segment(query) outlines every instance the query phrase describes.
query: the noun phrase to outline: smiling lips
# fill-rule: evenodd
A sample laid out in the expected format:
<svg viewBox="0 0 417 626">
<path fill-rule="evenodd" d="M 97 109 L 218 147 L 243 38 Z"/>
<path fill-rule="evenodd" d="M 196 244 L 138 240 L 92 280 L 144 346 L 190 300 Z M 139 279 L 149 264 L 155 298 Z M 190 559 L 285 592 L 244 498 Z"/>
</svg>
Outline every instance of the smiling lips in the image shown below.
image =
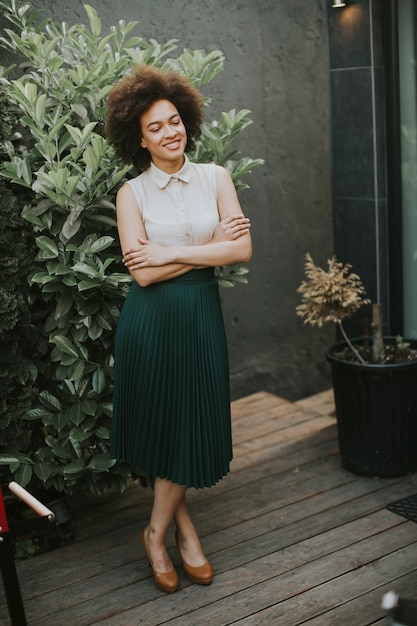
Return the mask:
<svg viewBox="0 0 417 626">
<path fill-rule="evenodd" d="M 179 139 L 175 140 L 165 144 L 163 146 L 171 150 L 175 150 L 179 148 L 181 143 Z"/>
</svg>

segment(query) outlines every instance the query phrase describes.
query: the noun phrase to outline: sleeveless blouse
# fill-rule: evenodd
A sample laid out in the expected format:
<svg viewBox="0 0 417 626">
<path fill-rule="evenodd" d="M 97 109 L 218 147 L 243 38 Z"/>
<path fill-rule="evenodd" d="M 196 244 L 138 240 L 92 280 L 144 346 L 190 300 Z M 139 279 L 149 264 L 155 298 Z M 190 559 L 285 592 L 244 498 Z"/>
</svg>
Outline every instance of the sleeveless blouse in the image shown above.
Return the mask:
<svg viewBox="0 0 417 626">
<path fill-rule="evenodd" d="M 217 204 L 217 192 L 215 170 L 215 163 L 199 164 L 193 163 L 186 157 L 182 169 L 171 176 L 158 168 L 153 164 L 144 172 L 128 182 L 132 189 L 140 211 L 145 229 L 149 240 L 166 246 L 188 246 L 205 244 L 211 239 L 214 230 L 219 221 L 219 216 Z"/>
</svg>

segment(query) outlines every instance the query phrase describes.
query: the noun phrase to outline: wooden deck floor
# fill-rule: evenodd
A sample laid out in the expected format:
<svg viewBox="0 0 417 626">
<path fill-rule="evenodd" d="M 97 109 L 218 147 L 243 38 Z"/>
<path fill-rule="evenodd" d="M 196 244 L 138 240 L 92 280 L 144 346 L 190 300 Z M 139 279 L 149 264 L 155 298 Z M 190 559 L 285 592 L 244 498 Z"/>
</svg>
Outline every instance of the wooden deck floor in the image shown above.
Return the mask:
<svg viewBox="0 0 417 626">
<path fill-rule="evenodd" d="M 408 597 L 417 597 L 417 524 L 387 510 L 387 504 L 417 492 L 417 475 L 391 479 L 367 478 L 353 475 L 341 467 L 336 435 L 332 393 L 328 391 L 294 404 L 263 391 L 233 403 L 234 458 L 231 474 L 213 489 L 189 492 L 190 506 L 205 549 L 216 573 L 214 583 L 208 588 L 190 584 L 185 577 L 174 547 L 173 530 L 169 535 L 169 550 L 181 576 L 178 593 L 166 595 L 157 590 L 139 544 L 139 533 L 147 520 L 151 499 L 150 492 L 134 482 L 123 495 L 111 494 L 91 500 L 91 506 L 76 513 L 78 535 L 74 544 L 17 564 L 28 624 L 39 626 L 86 626 L 94 624 L 117 626 L 155 625 L 184 626 L 260 625 L 361 626 L 387 623 L 380 605 L 384 592 L 391 588 Z M 0 592 L 0 625 L 9 623 L 4 597 Z"/>
</svg>

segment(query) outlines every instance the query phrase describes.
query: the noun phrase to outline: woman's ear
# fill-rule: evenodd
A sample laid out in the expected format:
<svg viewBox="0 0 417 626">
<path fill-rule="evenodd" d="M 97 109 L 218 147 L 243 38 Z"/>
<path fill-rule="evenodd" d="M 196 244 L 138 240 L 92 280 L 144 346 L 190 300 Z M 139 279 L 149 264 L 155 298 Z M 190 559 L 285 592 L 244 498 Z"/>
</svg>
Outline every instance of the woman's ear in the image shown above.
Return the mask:
<svg viewBox="0 0 417 626">
<path fill-rule="evenodd" d="M 140 142 L 140 146 L 143 148 L 146 148 L 146 144 L 144 138 L 142 137 Z"/>
</svg>

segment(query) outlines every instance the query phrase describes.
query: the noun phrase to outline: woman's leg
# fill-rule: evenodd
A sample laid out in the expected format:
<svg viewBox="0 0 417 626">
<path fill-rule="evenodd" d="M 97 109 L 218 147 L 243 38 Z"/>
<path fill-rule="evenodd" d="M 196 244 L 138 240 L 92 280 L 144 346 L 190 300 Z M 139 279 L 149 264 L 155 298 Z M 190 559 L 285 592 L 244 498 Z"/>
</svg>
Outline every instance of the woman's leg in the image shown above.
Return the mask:
<svg viewBox="0 0 417 626">
<path fill-rule="evenodd" d="M 161 573 L 168 572 L 174 568 L 165 546 L 165 536 L 170 523 L 175 514 L 179 504 L 184 499 L 186 487 L 157 477 L 155 480 L 154 491 L 154 498 L 150 521 L 145 536 L 146 545 L 155 571 Z"/>
<path fill-rule="evenodd" d="M 177 506 L 174 516 L 175 522 L 177 529 L 177 535 L 182 558 L 190 565 L 194 567 L 198 567 L 207 563 L 207 560 L 202 549 L 195 527 L 190 517 L 188 510 L 184 491 L 183 496 Z"/>
</svg>

